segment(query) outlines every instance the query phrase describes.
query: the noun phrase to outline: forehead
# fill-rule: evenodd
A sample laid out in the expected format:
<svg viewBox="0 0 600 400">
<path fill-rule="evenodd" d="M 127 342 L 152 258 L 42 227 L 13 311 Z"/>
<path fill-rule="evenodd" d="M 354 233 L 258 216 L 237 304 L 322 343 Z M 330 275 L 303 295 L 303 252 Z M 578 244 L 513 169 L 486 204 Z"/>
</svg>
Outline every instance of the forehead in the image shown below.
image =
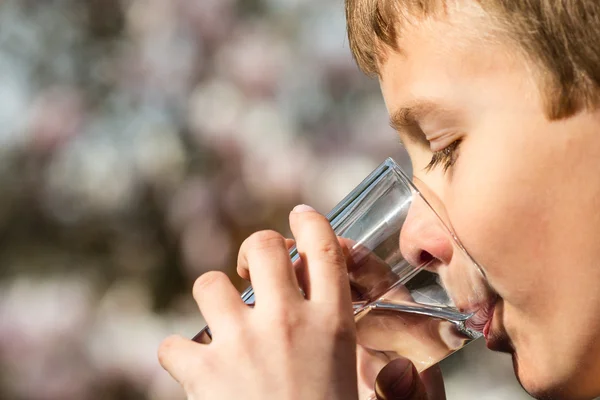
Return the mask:
<svg viewBox="0 0 600 400">
<path fill-rule="evenodd" d="M 380 64 L 380 82 L 389 112 L 403 103 L 423 98 L 431 100 L 439 98 L 449 102 L 455 102 L 471 94 L 470 91 L 481 90 L 481 86 L 489 86 L 499 79 L 522 79 L 523 62 L 515 50 L 505 43 L 501 39 L 490 27 L 485 14 L 472 3 L 451 8 L 444 16 L 426 19 L 404 27 L 398 39 L 398 52 L 388 48 Z"/>
</svg>

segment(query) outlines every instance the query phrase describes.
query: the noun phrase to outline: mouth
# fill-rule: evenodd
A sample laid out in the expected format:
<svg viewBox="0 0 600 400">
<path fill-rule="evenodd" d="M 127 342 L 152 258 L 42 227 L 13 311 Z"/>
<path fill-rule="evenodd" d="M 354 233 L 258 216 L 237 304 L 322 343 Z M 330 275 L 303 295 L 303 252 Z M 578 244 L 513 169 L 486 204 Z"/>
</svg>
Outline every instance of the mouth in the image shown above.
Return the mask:
<svg viewBox="0 0 600 400">
<path fill-rule="evenodd" d="M 502 298 L 497 297 L 488 312 L 489 316 L 482 331 L 488 349 L 495 351 L 507 353 L 514 353 L 514 348 L 506 331 L 502 325 L 502 317 L 504 309 Z"/>
<path fill-rule="evenodd" d="M 493 319 L 495 309 L 496 301 L 494 301 L 488 308 L 488 310 L 486 310 L 487 320 L 484 325 L 482 332 L 485 339 L 488 341 L 490 331 Z"/>
<path fill-rule="evenodd" d="M 497 295 L 492 296 L 487 302 L 480 306 L 471 318 L 467 322 L 467 326 L 471 329 L 476 331 L 482 333 L 486 341 L 486 345 L 490 350 L 510 353 L 514 351 L 507 334 L 501 324 L 503 309 L 503 299 Z"/>
<path fill-rule="evenodd" d="M 494 296 L 487 301 L 488 302 L 476 308 L 477 310 L 467 322 L 467 326 L 471 329 L 478 332 L 482 333 L 487 340 L 497 300 L 497 296 Z"/>
</svg>

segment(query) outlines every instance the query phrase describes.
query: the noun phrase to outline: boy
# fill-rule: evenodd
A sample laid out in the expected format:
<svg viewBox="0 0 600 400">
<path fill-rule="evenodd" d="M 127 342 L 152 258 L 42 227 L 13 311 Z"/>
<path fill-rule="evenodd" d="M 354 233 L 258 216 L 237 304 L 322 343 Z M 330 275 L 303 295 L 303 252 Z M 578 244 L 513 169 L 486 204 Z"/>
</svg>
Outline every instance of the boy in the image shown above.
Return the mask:
<svg viewBox="0 0 600 400">
<path fill-rule="evenodd" d="M 411 156 L 414 173 L 441 199 L 463 244 L 481 266 L 498 297 L 487 337 L 488 348 L 512 353 L 516 376 L 531 395 L 541 399 L 591 399 L 600 395 L 600 265 L 600 114 L 597 110 L 600 94 L 600 4 L 593 0 L 346 0 L 346 11 L 351 49 L 361 69 L 378 77 L 391 120 Z M 290 226 L 306 262 L 305 284 L 309 283 L 308 301 L 297 292 L 298 281 L 291 268 L 284 238 L 273 232 L 261 232 L 250 237 L 240 249 L 238 269 L 244 276 L 250 275 L 260 301 L 254 310 L 246 308 L 225 275 L 209 272 L 198 279 L 193 293 L 215 335 L 212 345 L 199 345 L 177 336 L 166 340 L 158 351 L 162 365 L 184 386 L 190 398 L 249 399 L 357 399 L 355 334 L 343 254 L 325 218 L 304 205 L 290 213 Z M 403 359 L 384 367 L 378 377 L 379 397 L 436 400 L 444 397 L 434 369 L 425 374 L 422 381 Z M 425 241 L 419 250 L 436 257 Z"/>
</svg>

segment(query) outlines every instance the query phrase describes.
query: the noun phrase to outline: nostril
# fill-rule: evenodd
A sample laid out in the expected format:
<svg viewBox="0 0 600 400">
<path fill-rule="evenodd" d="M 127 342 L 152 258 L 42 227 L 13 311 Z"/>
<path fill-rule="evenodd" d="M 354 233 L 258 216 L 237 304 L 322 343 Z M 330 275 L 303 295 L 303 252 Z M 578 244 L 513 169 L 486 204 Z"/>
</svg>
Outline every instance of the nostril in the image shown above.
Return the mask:
<svg viewBox="0 0 600 400">
<path fill-rule="evenodd" d="M 435 257 L 430 253 L 424 250 L 422 250 L 419 254 L 417 259 L 418 263 L 417 266 L 422 266 L 428 263 L 434 259 Z"/>
</svg>

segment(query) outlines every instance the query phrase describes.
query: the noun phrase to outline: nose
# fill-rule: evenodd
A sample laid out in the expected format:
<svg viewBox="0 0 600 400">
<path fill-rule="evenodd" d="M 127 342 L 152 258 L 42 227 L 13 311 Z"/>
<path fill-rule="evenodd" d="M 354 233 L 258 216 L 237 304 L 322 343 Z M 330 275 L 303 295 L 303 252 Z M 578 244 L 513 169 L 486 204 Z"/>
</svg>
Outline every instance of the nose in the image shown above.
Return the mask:
<svg viewBox="0 0 600 400">
<path fill-rule="evenodd" d="M 448 232 L 440 220 L 425 201 L 419 196 L 415 196 L 401 230 L 400 237 L 400 249 L 403 257 L 414 267 L 420 267 L 430 262 L 438 263 L 443 265 L 448 266 L 452 260 L 454 249 Z"/>
<path fill-rule="evenodd" d="M 438 275 L 440 284 L 445 290 L 451 301 L 452 305 L 462 312 L 473 312 L 489 306 L 494 297 L 492 292 L 480 271 L 465 251 L 461 251 L 454 238 L 439 217 L 422 197 L 415 195 L 400 233 L 400 248 L 403 258 L 414 267 L 423 268 L 432 273 Z"/>
</svg>

